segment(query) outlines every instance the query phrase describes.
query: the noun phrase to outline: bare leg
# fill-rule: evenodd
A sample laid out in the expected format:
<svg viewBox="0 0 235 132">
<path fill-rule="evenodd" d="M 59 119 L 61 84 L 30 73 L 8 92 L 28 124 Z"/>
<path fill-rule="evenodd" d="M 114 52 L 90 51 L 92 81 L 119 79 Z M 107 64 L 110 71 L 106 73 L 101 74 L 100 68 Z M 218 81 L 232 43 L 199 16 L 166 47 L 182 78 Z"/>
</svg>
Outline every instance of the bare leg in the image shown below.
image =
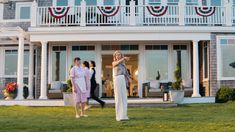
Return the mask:
<svg viewBox="0 0 235 132">
<path fill-rule="evenodd" d="M 79 113 L 79 103 L 76 103 L 75 106 L 76 118 L 80 118 Z"/>
<path fill-rule="evenodd" d="M 81 116 L 86 117 L 88 116 L 86 115 L 85 114 L 85 109 L 84 111 L 85 107 L 85 103 L 81 103 Z"/>
</svg>

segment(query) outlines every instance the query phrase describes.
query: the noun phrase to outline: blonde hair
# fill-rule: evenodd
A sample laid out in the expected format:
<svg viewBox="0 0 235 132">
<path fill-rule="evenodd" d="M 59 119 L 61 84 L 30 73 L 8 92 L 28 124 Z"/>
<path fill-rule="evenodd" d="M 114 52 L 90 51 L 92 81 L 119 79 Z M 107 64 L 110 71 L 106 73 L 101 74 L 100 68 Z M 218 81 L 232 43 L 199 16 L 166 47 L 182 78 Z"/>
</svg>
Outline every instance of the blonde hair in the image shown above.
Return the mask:
<svg viewBox="0 0 235 132">
<path fill-rule="evenodd" d="M 119 52 L 123 58 L 124 57 L 122 53 L 118 50 L 116 50 L 113 54 L 113 61 L 117 61 L 116 56 Z"/>
</svg>

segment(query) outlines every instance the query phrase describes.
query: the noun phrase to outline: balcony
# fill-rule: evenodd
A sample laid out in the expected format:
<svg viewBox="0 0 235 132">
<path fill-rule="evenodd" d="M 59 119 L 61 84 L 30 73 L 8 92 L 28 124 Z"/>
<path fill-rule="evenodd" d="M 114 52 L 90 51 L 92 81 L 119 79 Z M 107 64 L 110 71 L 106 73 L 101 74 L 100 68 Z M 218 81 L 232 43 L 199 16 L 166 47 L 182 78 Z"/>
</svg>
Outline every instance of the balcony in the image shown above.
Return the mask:
<svg viewBox="0 0 235 132">
<path fill-rule="evenodd" d="M 87 6 L 85 1 L 81 1 L 81 6 L 67 7 L 37 7 L 33 8 L 36 17 L 33 17 L 31 21 L 31 27 L 55 27 L 78 26 L 141 26 L 213 26 L 231 26 L 235 25 L 235 8 L 230 4 L 226 4 L 223 6 L 199 6 L 185 5 L 184 3 L 180 3 L 177 5 L 157 6 L 143 5 L 135 5 L 134 1 L 130 1 L 130 5 L 110 6 Z"/>
</svg>

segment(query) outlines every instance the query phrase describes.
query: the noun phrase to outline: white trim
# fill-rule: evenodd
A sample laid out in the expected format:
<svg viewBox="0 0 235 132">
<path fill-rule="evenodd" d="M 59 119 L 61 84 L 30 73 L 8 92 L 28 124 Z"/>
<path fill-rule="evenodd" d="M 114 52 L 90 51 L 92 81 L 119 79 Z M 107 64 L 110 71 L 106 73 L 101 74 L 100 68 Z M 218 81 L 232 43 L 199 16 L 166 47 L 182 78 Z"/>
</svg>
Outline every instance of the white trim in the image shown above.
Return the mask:
<svg viewBox="0 0 235 132">
<path fill-rule="evenodd" d="M 0 21 L 3 20 L 4 7 L 4 5 L 0 3 Z"/>
<path fill-rule="evenodd" d="M 25 20 L 28 21 L 26 20 L 31 21 L 32 11 L 32 4 L 34 3 L 30 2 L 17 2 L 16 5 L 15 13 L 16 17 L 15 18 L 19 20 Z M 22 7 L 30 7 L 30 18 L 28 19 L 21 19 L 20 16 L 20 12 L 21 14 L 20 9 Z"/>
<path fill-rule="evenodd" d="M 4 51 L 2 47 L 0 47 L 0 60 L 2 60 L 0 66 L 0 77 L 3 76 L 4 66 L 5 59 L 4 55 Z"/>
<path fill-rule="evenodd" d="M 235 80 L 235 77 L 223 77 L 222 74 L 222 67 L 223 69 L 222 64 L 221 58 L 222 60 L 221 47 L 220 40 L 223 39 L 235 39 L 235 35 L 217 35 L 216 38 L 216 42 L 217 58 L 217 79 L 220 80 Z"/>
</svg>

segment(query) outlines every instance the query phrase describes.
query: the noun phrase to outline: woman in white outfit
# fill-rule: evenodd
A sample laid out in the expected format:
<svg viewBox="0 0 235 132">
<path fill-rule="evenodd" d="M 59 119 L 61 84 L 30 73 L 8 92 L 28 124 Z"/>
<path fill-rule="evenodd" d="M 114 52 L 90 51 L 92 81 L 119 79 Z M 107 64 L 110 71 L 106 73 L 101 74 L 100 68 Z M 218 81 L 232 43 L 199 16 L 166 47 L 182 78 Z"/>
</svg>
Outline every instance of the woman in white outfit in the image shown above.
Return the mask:
<svg viewBox="0 0 235 132">
<path fill-rule="evenodd" d="M 118 121 L 129 120 L 128 116 L 127 115 L 127 90 L 126 92 L 127 85 L 130 80 L 129 75 L 127 72 L 127 69 L 125 63 L 127 60 L 128 62 L 130 58 L 128 57 L 124 57 L 121 53 L 120 51 L 115 51 L 113 55 L 113 64 L 112 62 L 113 70 L 114 90 L 115 104 L 116 116 L 116 120 Z"/>
</svg>

